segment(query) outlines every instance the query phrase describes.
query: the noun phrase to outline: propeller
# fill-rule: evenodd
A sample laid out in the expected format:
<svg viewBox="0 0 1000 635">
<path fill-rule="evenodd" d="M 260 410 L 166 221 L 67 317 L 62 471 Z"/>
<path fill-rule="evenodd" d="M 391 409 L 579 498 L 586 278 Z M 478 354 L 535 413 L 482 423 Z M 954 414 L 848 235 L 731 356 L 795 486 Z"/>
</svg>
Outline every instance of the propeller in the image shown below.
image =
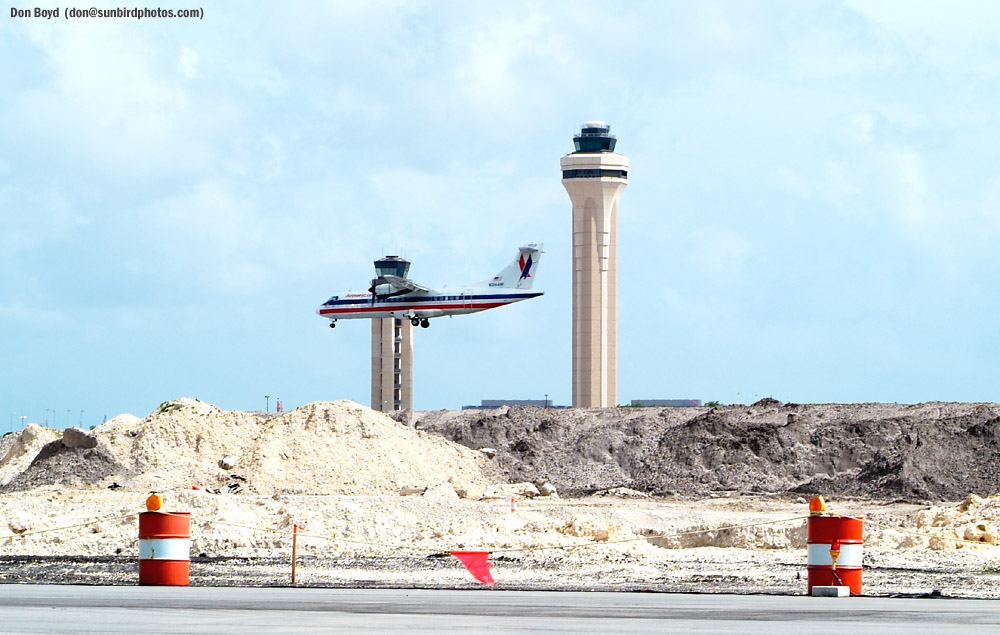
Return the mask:
<svg viewBox="0 0 1000 635">
<path fill-rule="evenodd" d="M 392 282 L 383 276 L 379 276 L 371 281 L 371 285 L 368 290 L 371 294 L 371 302 L 373 305 L 376 299 L 380 300 L 408 293 L 412 290 L 404 288 L 389 292 L 390 293 L 378 293 L 377 290 L 379 286 L 384 286 L 390 289 L 394 289 Z"/>
</svg>

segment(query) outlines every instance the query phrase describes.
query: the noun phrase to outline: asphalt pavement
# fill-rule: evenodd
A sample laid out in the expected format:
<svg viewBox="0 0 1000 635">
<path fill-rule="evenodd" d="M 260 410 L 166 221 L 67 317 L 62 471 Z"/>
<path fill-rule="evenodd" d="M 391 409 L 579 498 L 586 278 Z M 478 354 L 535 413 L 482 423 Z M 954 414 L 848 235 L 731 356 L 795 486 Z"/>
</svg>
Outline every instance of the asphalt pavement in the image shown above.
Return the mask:
<svg viewBox="0 0 1000 635">
<path fill-rule="evenodd" d="M 297 633 L 438 633 L 461 632 L 504 633 L 732 633 L 768 635 L 799 633 L 867 633 L 915 635 L 950 632 L 971 634 L 1000 632 L 1000 600 L 966 600 L 942 598 L 816 598 L 800 596 L 567 592 L 282 588 L 85 586 L 63 585 L 0 585 L 0 633 Z"/>
</svg>

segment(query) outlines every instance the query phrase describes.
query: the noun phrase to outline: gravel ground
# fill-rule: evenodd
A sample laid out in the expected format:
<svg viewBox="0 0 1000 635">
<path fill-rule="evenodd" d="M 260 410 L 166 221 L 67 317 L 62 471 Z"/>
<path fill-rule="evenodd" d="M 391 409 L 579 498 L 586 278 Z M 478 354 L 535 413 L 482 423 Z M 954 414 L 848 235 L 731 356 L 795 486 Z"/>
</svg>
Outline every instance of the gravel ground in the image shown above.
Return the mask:
<svg viewBox="0 0 1000 635">
<path fill-rule="evenodd" d="M 805 594 L 806 588 L 803 500 L 736 497 L 698 500 L 594 498 L 521 500 L 516 513 L 509 512 L 504 501 L 434 501 L 423 497 L 291 496 L 267 500 L 285 511 L 250 520 L 215 502 L 232 504 L 238 509 L 264 509 L 257 497 L 215 497 L 191 492 L 174 498 L 196 512 L 192 530 L 191 584 L 197 586 L 290 586 L 291 544 L 287 531 L 276 537 L 244 531 L 243 525 L 281 526 L 281 513 L 304 518 L 336 517 L 345 509 L 360 507 L 381 519 L 382 527 L 352 525 L 346 530 L 316 523 L 298 537 L 297 586 L 353 588 L 482 588 L 446 550 L 489 548 L 496 590 L 578 590 L 718 593 Z M 947 597 L 1000 598 L 1000 548 L 987 544 L 946 549 L 900 548 L 898 531 L 915 527 L 920 514 L 952 515 L 957 503 L 934 509 L 905 502 L 845 501 L 843 507 L 866 518 L 864 594 L 878 596 L 938 594 Z M 74 529 L 0 541 L 0 583 L 29 583 L 137 585 L 135 518 Z M 81 518 L 131 496 L 120 492 L 75 492 L 61 499 L 58 491 L 48 490 L 48 510 L 70 499 Z M 493 534 L 464 535 L 461 524 L 449 527 L 445 519 L 463 516 Z M 365 532 L 387 543 L 366 544 Z M 727 525 L 744 525 L 737 529 L 717 529 Z"/>
<path fill-rule="evenodd" d="M 804 553 L 800 551 L 720 553 L 712 549 L 674 550 L 673 556 L 649 564 L 624 558 L 610 558 L 604 562 L 572 565 L 509 555 L 491 557 L 494 590 L 568 590 L 703 593 L 783 594 L 806 594 Z M 866 558 L 863 593 L 869 596 L 931 596 L 1000 599 L 1000 561 L 996 558 L 985 559 L 979 554 L 936 554 L 923 560 L 880 553 Z M 355 588 L 409 588 L 486 589 L 467 574 L 456 559 L 443 555 L 422 557 L 330 558 L 304 557 L 297 561 L 296 586 L 308 587 Z M 0 584 L 31 584 L 135 585 L 139 582 L 135 557 L 37 557 L 0 557 Z M 194 557 L 189 568 L 191 586 L 290 586 L 290 558 L 202 558 Z"/>
</svg>

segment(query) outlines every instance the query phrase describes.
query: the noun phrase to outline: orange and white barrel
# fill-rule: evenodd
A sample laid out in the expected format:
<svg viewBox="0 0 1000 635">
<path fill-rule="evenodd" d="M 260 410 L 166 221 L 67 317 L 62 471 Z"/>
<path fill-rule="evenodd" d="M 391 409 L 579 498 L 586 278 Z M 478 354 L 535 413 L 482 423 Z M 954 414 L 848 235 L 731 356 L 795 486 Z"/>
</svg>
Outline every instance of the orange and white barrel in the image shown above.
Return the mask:
<svg viewBox="0 0 1000 635">
<path fill-rule="evenodd" d="M 807 557 L 808 583 L 807 594 L 811 594 L 814 586 L 848 586 L 852 595 L 860 595 L 862 587 L 863 523 L 861 519 L 850 517 L 815 515 L 807 518 Z"/>
<path fill-rule="evenodd" d="M 151 512 L 139 513 L 139 585 L 148 585 L 187 586 L 189 582 L 190 538 L 190 512 Z"/>
</svg>

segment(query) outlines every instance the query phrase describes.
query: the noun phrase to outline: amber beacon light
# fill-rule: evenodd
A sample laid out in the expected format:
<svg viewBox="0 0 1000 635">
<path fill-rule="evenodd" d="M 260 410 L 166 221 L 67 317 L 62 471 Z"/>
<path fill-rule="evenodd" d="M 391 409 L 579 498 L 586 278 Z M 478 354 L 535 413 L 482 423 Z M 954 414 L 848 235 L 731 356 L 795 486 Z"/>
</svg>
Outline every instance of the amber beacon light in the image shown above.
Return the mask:
<svg viewBox="0 0 1000 635">
<path fill-rule="evenodd" d="M 162 497 L 155 492 L 151 492 L 150 496 L 146 499 L 145 504 L 148 511 L 153 512 L 160 511 L 163 505 L 163 501 Z"/>
<path fill-rule="evenodd" d="M 825 502 L 822 496 L 815 496 L 810 499 L 809 504 L 809 509 L 810 515 L 814 516 L 823 514 L 825 511 Z"/>
</svg>

